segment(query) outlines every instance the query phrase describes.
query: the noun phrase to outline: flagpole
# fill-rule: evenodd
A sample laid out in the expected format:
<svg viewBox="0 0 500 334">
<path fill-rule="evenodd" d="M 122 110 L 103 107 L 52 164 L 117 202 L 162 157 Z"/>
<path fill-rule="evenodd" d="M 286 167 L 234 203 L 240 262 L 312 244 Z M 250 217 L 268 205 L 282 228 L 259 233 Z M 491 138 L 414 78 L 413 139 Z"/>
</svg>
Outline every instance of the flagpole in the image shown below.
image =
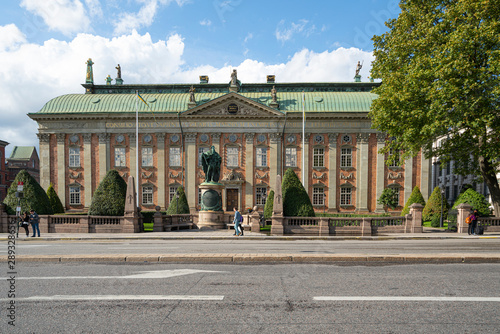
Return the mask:
<svg viewBox="0 0 500 334">
<path fill-rule="evenodd" d="M 305 184 L 305 159 L 304 155 L 305 151 L 305 94 L 303 90 L 302 102 L 303 112 L 302 132 L 302 183 Z"/>
<path fill-rule="evenodd" d="M 136 90 L 136 146 L 136 158 L 135 156 L 136 162 L 136 194 L 138 194 L 139 186 L 138 188 L 139 174 L 139 156 L 138 152 L 139 148 L 138 127 L 139 126 L 138 117 L 138 90 Z M 139 206 L 139 196 L 136 195 L 136 204 L 138 208 Z"/>
</svg>

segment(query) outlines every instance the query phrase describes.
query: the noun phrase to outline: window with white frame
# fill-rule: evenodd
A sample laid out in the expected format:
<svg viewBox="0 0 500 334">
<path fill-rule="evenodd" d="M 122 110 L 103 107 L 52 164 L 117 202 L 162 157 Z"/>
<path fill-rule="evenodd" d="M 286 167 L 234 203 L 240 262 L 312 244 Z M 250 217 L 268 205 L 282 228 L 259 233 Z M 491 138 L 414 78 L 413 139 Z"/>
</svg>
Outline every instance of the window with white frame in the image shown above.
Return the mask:
<svg viewBox="0 0 500 334">
<path fill-rule="evenodd" d="M 318 205 L 323 206 L 325 201 L 324 202 L 325 197 L 324 188 L 322 187 L 313 187 L 313 205 Z"/>
<path fill-rule="evenodd" d="M 239 165 L 238 152 L 238 148 L 236 147 L 227 147 L 227 166 L 230 167 L 238 167 Z"/>
<path fill-rule="evenodd" d="M 265 187 L 257 187 L 256 190 L 256 204 L 259 205 L 265 205 L 267 197 L 267 188 Z"/>
<path fill-rule="evenodd" d="M 169 166 L 173 166 L 176 167 L 181 166 L 181 148 L 179 147 L 170 147 L 169 152 Z"/>
<path fill-rule="evenodd" d="M 69 167 L 80 167 L 80 148 L 78 147 L 70 147 L 69 150 Z M 34 161 L 33 164 L 34 166 Z"/>
<path fill-rule="evenodd" d="M 341 151 L 341 167 L 352 167 L 352 149 L 350 148 L 342 148 Z"/>
<path fill-rule="evenodd" d="M 313 151 L 313 167 L 324 167 L 324 148 L 314 148 Z"/>
<path fill-rule="evenodd" d="M 172 186 L 170 187 L 169 188 L 169 203 L 173 203 L 172 202 L 175 198 L 175 194 L 176 196 L 178 186 Z"/>
<path fill-rule="evenodd" d="M 285 149 L 285 166 L 288 167 L 297 167 L 297 148 L 295 147 L 288 147 L 286 148 Z"/>
<path fill-rule="evenodd" d="M 126 163 L 125 148 L 115 148 L 115 167 L 125 167 L 126 165 Z"/>
<path fill-rule="evenodd" d="M 398 150 L 390 149 L 389 151 L 389 155 L 391 158 L 392 156 L 394 160 L 391 162 L 389 166 L 392 167 L 399 167 L 400 165 L 399 151 Z"/>
<path fill-rule="evenodd" d="M 142 187 L 142 204 L 145 205 L 152 205 L 153 203 L 153 186 L 149 185 Z"/>
<path fill-rule="evenodd" d="M 352 188 L 346 187 L 341 187 L 340 192 L 340 205 L 351 205 L 352 201 Z"/>
<path fill-rule="evenodd" d="M 142 157 L 142 166 L 145 167 L 152 167 L 153 165 L 153 148 L 151 147 L 143 147 L 142 150 L 141 159 Z"/>
<path fill-rule="evenodd" d="M 205 147 L 199 147 L 198 150 L 198 166 L 202 166 L 202 157 L 203 153 L 207 152 L 211 148 Z"/>
<path fill-rule="evenodd" d="M 259 167 L 266 167 L 267 165 L 267 148 L 258 147 L 256 150 L 256 162 L 257 162 L 256 166 Z"/>
<path fill-rule="evenodd" d="M 69 195 L 70 205 L 79 205 L 81 204 L 80 197 L 81 199 L 80 192 L 80 187 L 78 186 L 70 186 L 69 189 Z"/>
</svg>

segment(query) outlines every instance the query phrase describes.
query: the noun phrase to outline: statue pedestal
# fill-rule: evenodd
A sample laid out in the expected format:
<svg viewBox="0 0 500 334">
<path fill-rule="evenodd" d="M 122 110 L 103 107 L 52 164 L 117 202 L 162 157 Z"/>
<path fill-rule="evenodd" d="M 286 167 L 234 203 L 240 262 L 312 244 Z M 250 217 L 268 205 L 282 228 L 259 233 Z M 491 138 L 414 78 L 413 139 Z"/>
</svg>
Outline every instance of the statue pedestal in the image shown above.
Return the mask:
<svg viewBox="0 0 500 334">
<path fill-rule="evenodd" d="M 225 229 L 224 212 L 222 209 L 222 190 L 225 186 L 219 183 L 204 182 L 198 186 L 201 191 L 201 209 L 199 212 L 198 221 L 197 225 L 199 229 Z"/>
<path fill-rule="evenodd" d="M 355 82 L 361 82 L 361 75 L 355 75 L 354 80 L 355 78 Z"/>
</svg>

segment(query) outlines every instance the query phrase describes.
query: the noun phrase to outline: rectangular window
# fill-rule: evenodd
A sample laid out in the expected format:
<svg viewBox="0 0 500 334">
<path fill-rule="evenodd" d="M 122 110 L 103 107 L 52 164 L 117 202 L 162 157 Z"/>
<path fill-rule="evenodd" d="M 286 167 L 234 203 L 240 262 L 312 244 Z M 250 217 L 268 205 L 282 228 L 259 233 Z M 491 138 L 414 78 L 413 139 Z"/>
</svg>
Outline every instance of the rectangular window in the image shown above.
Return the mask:
<svg viewBox="0 0 500 334">
<path fill-rule="evenodd" d="M 142 204 L 145 205 L 152 205 L 153 203 L 153 186 L 143 186 L 142 189 Z"/>
<path fill-rule="evenodd" d="M 70 146 L 69 151 L 69 167 L 80 167 L 80 148 L 71 148 Z M 34 161 L 33 164 L 34 166 Z"/>
<path fill-rule="evenodd" d="M 115 148 L 115 167 L 125 167 L 126 165 L 125 152 L 125 148 Z"/>
<path fill-rule="evenodd" d="M 399 206 L 399 202 L 401 190 L 400 188 L 392 188 L 395 192 L 394 197 L 395 201 Z"/>
<path fill-rule="evenodd" d="M 175 198 L 176 193 L 177 189 L 177 186 L 172 186 L 174 187 L 169 187 L 169 203 L 171 203 Z"/>
<path fill-rule="evenodd" d="M 341 167 L 352 167 L 352 149 L 350 148 L 342 148 L 341 151 Z"/>
<path fill-rule="evenodd" d="M 228 147 L 227 150 L 227 166 L 230 167 L 238 167 L 239 165 L 238 152 L 238 148 L 234 147 Z"/>
<path fill-rule="evenodd" d="M 207 147 L 199 147 L 198 150 L 198 166 L 202 166 L 202 160 L 201 158 L 203 153 L 207 152 L 208 150 L 209 152 L 209 148 Z"/>
<path fill-rule="evenodd" d="M 351 205 L 352 199 L 352 190 L 351 188 L 343 187 L 340 192 L 340 205 Z"/>
<path fill-rule="evenodd" d="M 259 205 L 265 205 L 267 196 L 267 188 L 261 187 L 257 187 L 256 190 L 256 204 Z"/>
<path fill-rule="evenodd" d="M 69 187 L 69 193 L 70 205 L 77 205 L 81 204 L 80 199 L 80 187 Z"/>
<path fill-rule="evenodd" d="M 289 147 L 285 149 L 285 166 L 288 167 L 297 167 L 297 149 L 294 147 Z"/>
<path fill-rule="evenodd" d="M 399 151 L 391 149 L 390 148 L 389 155 L 390 157 L 394 157 L 394 161 L 390 163 L 389 167 L 398 167 L 400 166 Z"/>
<path fill-rule="evenodd" d="M 142 166 L 147 167 L 152 167 L 153 165 L 153 148 L 151 147 L 145 147 L 143 148 L 142 149 L 142 155 L 141 153 L 142 161 Z"/>
<path fill-rule="evenodd" d="M 173 166 L 178 167 L 176 166 L 181 166 L 181 148 L 179 147 L 170 147 L 169 152 L 169 166 Z"/>
<path fill-rule="evenodd" d="M 314 187 L 313 190 L 313 205 L 318 205 L 323 206 L 324 204 L 325 195 L 324 192 L 324 188 L 320 187 Z"/>
<path fill-rule="evenodd" d="M 266 167 L 267 165 L 267 148 L 257 148 L 256 151 L 257 164 L 255 165 L 258 167 Z"/>
<path fill-rule="evenodd" d="M 314 148 L 313 151 L 313 167 L 324 167 L 324 149 L 322 148 Z"/>
</svg>

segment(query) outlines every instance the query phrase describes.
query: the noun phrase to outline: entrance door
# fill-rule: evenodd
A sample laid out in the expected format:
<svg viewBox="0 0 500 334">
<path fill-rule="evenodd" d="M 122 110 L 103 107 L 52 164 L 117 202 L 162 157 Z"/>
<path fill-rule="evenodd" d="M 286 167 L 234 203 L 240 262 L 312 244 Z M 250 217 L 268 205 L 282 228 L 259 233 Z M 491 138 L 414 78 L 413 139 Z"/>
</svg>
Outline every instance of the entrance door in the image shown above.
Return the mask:
<svg viewBox="0 0 500 334">
<path fill-rule="evenodd" d="M 232 211 L 235 206 L 238 210 L 241 211 L 241 208 L 238 208 L 238 196 L 238 189 L 226 189 L 226 204 L 227 202 L 226 210 L 228 211 Z"/>
</svg>

